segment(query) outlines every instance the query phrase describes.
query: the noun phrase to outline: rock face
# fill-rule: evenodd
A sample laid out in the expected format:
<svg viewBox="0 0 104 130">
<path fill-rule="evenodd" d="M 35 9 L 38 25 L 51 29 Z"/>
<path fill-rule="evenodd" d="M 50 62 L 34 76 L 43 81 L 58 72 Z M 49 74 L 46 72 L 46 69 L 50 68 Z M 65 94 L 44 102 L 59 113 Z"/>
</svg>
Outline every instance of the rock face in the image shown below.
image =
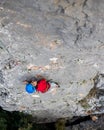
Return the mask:
<svg viewBox="0 0 104 130">
<path fill-rule="evenodd" d="M 55 121 L 56 119 L 65 117 L 71 118 L 74 116 L 85 115 L 93 113 L 104 113 L 104 46 L 104 31 L 104 1 L 102 0 L 45 0 L 0 0 L 0 106 L 4 109 L 10 111 L 21 111 L 32 114 L 37 119 L 35 120 L 40 122 Z M 34 94 L 29 94 L 25 92 L 25 87 L 22 81 L 27 78 L 35 75 L 40 74 L 44 76 L 48 79 L 51 79 L 59 83 L 60 87 L 55 94 L 50 93 L 50 91 L 44 94 L 39 93 L 38 96 Z M 30 70 L 30 66 L 35 66 L 35 68 Z"/>
<path fill-rule="evenodd" d="M 100 115 L 96 121 L 89 120 L 82 122 L 79 123 L 74 125 L 68 126 L 67 126 L 65 130 L 103 130 L 104 126 L 104 122 L 103 124 L 104 120 L 104 115 L 101 116 Z"/>
</svg>

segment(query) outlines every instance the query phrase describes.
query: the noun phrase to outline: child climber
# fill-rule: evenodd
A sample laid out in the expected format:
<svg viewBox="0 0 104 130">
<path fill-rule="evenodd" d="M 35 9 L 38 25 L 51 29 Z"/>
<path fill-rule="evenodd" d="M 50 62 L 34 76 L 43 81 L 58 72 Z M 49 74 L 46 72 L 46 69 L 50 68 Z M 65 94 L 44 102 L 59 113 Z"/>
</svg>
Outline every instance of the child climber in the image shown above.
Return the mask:
<svg viewBox="0 0 104 130">
<path fill-rule="evenodd" d="M 31 94 L 32 93 L 39 92 L 43 93 L 47 92 L 51 87 L 51 92 L 53 92 L 53 95 L 58 87 L 59 87 L 57 83 L 51 82 L 49 80 L 49 82 L 44 78 L 42 76 L 38 76 L 38 78 L 37 78 L 35 77 L 34 77 L 30 80 L 25 80 L 24 82 L 26 85 L 25 89 L 27 90 L 25 91 Z M 40 79 L 38 80 L 39 77 L 40 78 L 42 79 Z"/>
</svg>

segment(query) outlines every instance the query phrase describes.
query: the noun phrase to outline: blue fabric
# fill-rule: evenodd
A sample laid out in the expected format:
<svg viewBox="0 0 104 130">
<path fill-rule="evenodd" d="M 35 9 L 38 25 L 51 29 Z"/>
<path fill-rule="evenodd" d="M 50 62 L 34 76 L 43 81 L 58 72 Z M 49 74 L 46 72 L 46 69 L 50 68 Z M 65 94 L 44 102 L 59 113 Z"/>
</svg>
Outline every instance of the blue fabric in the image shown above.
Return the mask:
<svg viewBox="0 0 104 130">
<path fill-rule="evenodd" d="M 31 84 L 27 84 L 25 89 L 27 89 L 25 90 L 29 93 L 32 93 L 36 92 L 36 88 Z"/>
</svg>

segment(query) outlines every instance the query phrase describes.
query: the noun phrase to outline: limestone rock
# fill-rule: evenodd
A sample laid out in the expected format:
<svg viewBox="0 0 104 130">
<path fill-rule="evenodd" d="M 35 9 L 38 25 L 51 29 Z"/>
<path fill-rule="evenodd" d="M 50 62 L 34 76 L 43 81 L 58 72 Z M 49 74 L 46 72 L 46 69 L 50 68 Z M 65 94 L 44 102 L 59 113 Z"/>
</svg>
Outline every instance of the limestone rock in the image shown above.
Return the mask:
<svg viewBox="0 0 104 130">
<path fill-rule="evenodd" d="M 78 102 L 86 97 L 94 86 L 95 82 L 94 78 L 98 75 L 98 80 L 97 85 L 102 87 L 104 90 L 104 77 L 103 79 L 104 71 L 104 35 L 103 37 L 104 29 L 104 1 L 102 0 L 96 1 L 98 0 L 31 0 L 2 0 L 0 3 L 0 106 L 4 109 L 10 111 L 22 111 L 31 114 L 36 117 L 36 121 L 45 122 L 50 121 L 54 121 L 59 118 L 69 117 L 70 118 L 77 115 L 86 115 L 87 111 L 91 110 L 95 113 L 99 111 L 95 109 L 95 104 L 87 106 L 86 108 Z M 44 94 L 39 93 L 39 96 L 30 95 L 25 92 L 25 87 L 22 82 L 25 78 L 36 75 L 36 74 L 40 74 L 59 83 L 60 87 L 57 91 L 55 96 L 48 92 Z M 104 102 L 103 93 L 99 91 L 100 96 L 89 99 L 87 100 L 94 101 L 99 107 L 99 102 Z M 29 70 L 30 65 L 35 66 L 35 69 Z M 103 114 L 103 105 L 100 105 L 101 109 L 100 110 Z"/>
</svg>

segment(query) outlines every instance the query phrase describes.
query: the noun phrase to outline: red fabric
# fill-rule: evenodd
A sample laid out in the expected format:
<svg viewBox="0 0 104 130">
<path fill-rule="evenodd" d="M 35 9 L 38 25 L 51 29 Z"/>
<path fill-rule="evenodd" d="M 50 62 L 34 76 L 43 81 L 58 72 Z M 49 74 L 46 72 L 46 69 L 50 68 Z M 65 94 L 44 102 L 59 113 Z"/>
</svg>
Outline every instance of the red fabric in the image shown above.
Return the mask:
<svg viewBox="0 0 104 130">
<path fill-rule="evenodd" d="M 42 80 L 38 81 L 37 86 L 37 91 L 39 91 L 43 93 L 47 91 L 48 91 L 49 87 L 50 89 L 50 84 L 44 79 L 40 79 Z"/>
</svg>

